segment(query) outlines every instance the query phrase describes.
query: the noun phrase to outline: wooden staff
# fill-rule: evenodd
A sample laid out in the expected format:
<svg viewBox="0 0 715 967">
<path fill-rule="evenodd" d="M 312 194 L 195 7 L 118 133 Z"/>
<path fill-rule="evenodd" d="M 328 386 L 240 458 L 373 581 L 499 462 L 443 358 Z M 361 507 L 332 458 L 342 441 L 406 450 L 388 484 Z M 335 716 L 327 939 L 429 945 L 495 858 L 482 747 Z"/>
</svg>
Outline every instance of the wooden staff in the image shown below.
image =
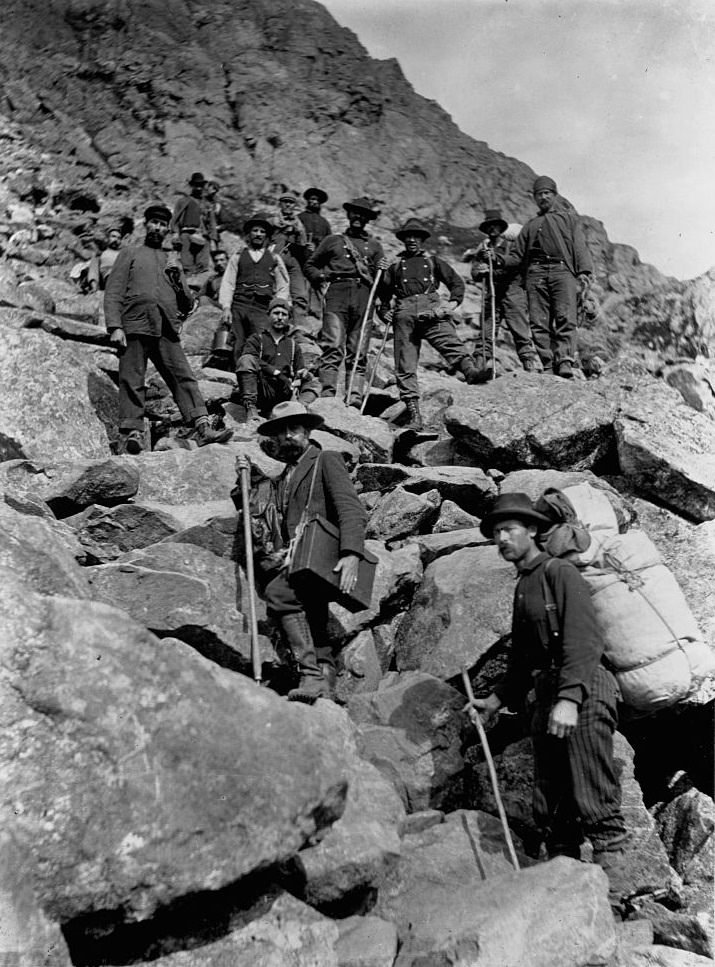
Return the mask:
<svg viewBox="0 0 715 967">
<path fill-rule="evenodd" d="M 240 476 L 245 550 L 246 556 L 246 572 L 249 590 L 249 619 L 251 639 L 251 657 L 254 681 L 260 685 L 262 678 L 262 671 L 256 609 L 256 596 L 250 509 L 249 492 L 250 465 L 246 455 L 242 453 L 237 457 L 236 464 Z"/>
<path fill-rule="evenodd" d="M 350 405 L 351 395 L 360 358 L 360 352 L 368 322 L 371 315 L 373 302 L 375 297 L 376 291 L 383 273 L 381 269 L 378 269 L 370 291 L 365 313 L 361 324 L 358 343 L 356 350 L 355 358 L 348 385 L 346 397 L 346 404 Z"/>
<path fill-rule="evenodd" d="M 389 332 L 389 324 L 385 321 L 385 328 L 382 340 L 370 374 L 370 377 L 366 387 L 360 409 L 360 413 L 363 414 L 377 371 L 380 360 L 385 348 Z"/>
</svg>

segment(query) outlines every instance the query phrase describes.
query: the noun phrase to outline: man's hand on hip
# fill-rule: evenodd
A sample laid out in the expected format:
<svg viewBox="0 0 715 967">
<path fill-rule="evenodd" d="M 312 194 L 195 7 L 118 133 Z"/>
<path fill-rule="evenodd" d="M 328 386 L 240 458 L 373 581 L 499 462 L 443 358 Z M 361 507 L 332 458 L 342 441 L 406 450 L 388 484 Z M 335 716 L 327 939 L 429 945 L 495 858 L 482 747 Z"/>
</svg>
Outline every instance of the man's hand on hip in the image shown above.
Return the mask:
<svg viewBox="0 0 715 967">
<path fill-rule="evenodd" d="M 547 734 L 562 738 L 566 738 L 573 734 L 576 728 L 579 710 L 576 703 L 567 699 L 561 699 L 556 702 L 551 711 L 547 729 Z"/>
<path fill-rule="evenodd" d="M 360 559 L 358 555 L 354 554 L 345 554 L 338 562 L 333 571 L 340 574 L 340 582 L 339 587 L 341 592 L 345 593 L 349 593 L 353 591 L 357 583 L 359 563 Z"/>
</svg>

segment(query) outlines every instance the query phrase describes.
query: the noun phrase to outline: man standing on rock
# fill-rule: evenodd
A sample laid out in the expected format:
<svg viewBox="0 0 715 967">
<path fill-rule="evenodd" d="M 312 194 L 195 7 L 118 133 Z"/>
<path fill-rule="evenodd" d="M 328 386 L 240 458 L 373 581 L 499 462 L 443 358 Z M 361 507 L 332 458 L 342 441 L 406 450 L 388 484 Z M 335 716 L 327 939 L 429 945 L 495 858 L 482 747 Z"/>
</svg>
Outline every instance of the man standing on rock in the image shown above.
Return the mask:
<svg viewBox="0 0 715 967">
<path fill-rule="evenodd" d="M 310 413 L 300 402 L 286 401 L 275 406 L 268 421 L 259 426 L 258 433 L 275 441 L 271 454 L 286 464 L 285 471 L 275 480 L 264 479 L 253 490 L 252 513 L 257 565 L 267 582 L 264 593 L 268 613 L 280 627 L 297 663 L 300 677 L 299 685 L 288 694 L 289 699 L 311 703 L 319 698 L 332 696 L 335 678 L 334 655 L 327 641 L 328 599 L 324 590 L 308 577 L 301 581 L 289 576 L 286 555 L 305 511 L 323 516 L 339 530 L 339 558 L 333 570 L 340 575 L 340 591 L 350 593 L 356 588 L 359 562 L 364 553 L 366 517 L 342 458 L 338 452 L 323 451 L 309 439 L 310 431 L 324 424 L 322 417 Z"/>
<path fill-rule="evenodd" d="M 321 206 L 328 201 L 328 194 L 318 187 L 309 187 L 303 194 L 306 204 L 306 209 L 298 215 L 306 231 L 306 259 L 312 256 L 319 244 L 333 232 L 329 222 L 321 213 Z M 308 314 L 322 321 L 323 313 L 323 296 L 322 287 L 308 285 Z"/>
<path fill-rule="evenodd" d="M 352 396 L 348 405 L 361 405 L 365 368 L 366 352 L 371 326 L 367 326 L 362 347 L 358 347 L 361 327 L 367 307 L 370 290 L 378 270 L 385 270 L 388 266 L 381 244 L 365 231 L 366 224 L 380 216 L 368 198 L 359 197 L 342 205 L 348 215 L 349 227 L 343 234 L 330 235 L 321 242 L 306 264 L 305 274 L 313 286 L 318 288 L 328 281 L 329 286 L 325 297 L 323 327 L 320 337 L 323 353 L 319 373 L 323 397 L 336 397 L 339 368 L 345 359 L 347 373 L 351 372 L 360 348 L 362 348 L 357 364 Z"/>
<path fill-rule="evenodd" d="M 163 204 L 153 204 L 145 210 L 146 237 L 142 245 L 128 247 L 120 251 L 107 281 L 104 299 L 105 320 L 111 343 L 119 351 L 119 414 L 120 452 L 136 454 L 142 451 L 145 407 L 145 381 L 147 362 L 151 360 L 166 383 L 186 423 L 195 425 L 198 445 L 227 442 L 232 436 L 231 430 L 215 430 L 211 427 L 205 403 L 180 343 L 181 322 L 194 306 L 195 298 L 187 286 L 181 266 L 174 253 L 169 253 L 162 247 L 170 227 L 171 211 Z"/>
<path fill-rule="evenodd" d="M 419 393 L 417 373 L 421 343 L 424 339 L 438 351 L 452 368 L 461 371 L 468 383 L 476 382 L 478 373 L 476 365 L 458 336 L 452 318 L 452 313 L 463 302 L 465 283 L 445 260 L 425 253 L 424 242 L 432 233 L 421 223 L 413 217 L 393 234 L 404 243 L 404 249 L 388 269 L 378 291 L 383 318 L 393 323 L 395 371 L 400 397 L 406 404 L 408 417 L 407 428 L 422 431 L 423 425 L 419 405 Z M 438 291 L 441 283 L 449 290 L 449 300 L 445 306 Z"/>
<path fill-rule="evenodd" d="M 535 692 L 531 729 L 534 754 L 534 816 L 537 827 L 542 831 L 549 857 L 564 855 L 579 859 L 584 836 L 592 842 L 594 860 L 608 873 L 614 897 L 624 871 L 624 848 L 627 836 L 613 759 L 613 735 L 617 722 L 617 687 L 612 675 L 600 662 L 604 648 L 587 584 L 574 565 L 561 558 L 551 558 L 537 545 L 537 535 L 553 523 L 536 510 L 527 494 L 511 493 L 498 496 L 493 508 L 481 521 L 482 534 L 494 541 L 503 559 L 514 563 L 518 576 L 514 599 L 511 652 L 505 677 L 488 697 L 476 699 L 469 715 L 481 713 L 488 723 L 503 705 L 515 711 L 522 708 L 531 689 Z"/>
<path fill-rule="evenodd" d="M 503 235 L 509 227 L 499 210 L 488 210 L 478 229 L 489 237 L 476 248 L 472 264 L 472 278 L 486 288 L 483 301 L 482 326 L 481 336 L 473 353 L 480 372 L 480 381 L 486 382 L 492 375 L 494 359 L 494 344 L 501 322 L 505 322 L 512 336 L 517 353 L 525 371 L 542 371 L 542 366 L 533 340 L 527 312 L 527 304 L 521 274 L 518 269 L 506 269 L 505 264 L 514 244 Z M 494 288 L 494 303 L 493 307 L 489 281 L 490 263 Z M 492 335 L 492 311 L 495 319 L 494 331 Z"/>
<path fill-rule="evenodd" d="M 230 258 L 222 279 L 219 292 L 219 303 L 222 310 L 224 323 L 231 323 L 234 339 L 234 359 L 237 364 L 248 336 L 266 328 L 269 324 L 268 307 L 274 297 L 289 301 L 290 295 L 289 277 L 283 259 L 272 251 L 270 244 L 273 227 L 269 214 L 259 212 L 244 223 L 243 229 L 247 244 Z"/>
<path fill-rule="evenodd" d="M 579 288 L 585 291 L 594 268 L 579 216 L 564 200 L 558 197 L 556 184 L 550 177 L 542 176 L 534 181 L 533 192 L 539 213 L 524 226 L 505 262 L 506 270 L 521 270 L 524 274 L 532 335 L 545 373 L 554 373 L 564 378 L 572 378 L 575 355 L 575 337 L 577 326 Z"/>
<path fill-rule="evenodd" d="M 171 224 L 172 231 L 177 235 L 181 245 L 181 261 L 185 272 L 190 275 L 201 274 L 210 270 L 210 238 L 217 235 L 215 221 L 210 214 L 203 201 L 206 179 L 202 173 L 194 172 L 189 180 L 190 195 L 181 196 L 177 202 Z"/>
</svg>

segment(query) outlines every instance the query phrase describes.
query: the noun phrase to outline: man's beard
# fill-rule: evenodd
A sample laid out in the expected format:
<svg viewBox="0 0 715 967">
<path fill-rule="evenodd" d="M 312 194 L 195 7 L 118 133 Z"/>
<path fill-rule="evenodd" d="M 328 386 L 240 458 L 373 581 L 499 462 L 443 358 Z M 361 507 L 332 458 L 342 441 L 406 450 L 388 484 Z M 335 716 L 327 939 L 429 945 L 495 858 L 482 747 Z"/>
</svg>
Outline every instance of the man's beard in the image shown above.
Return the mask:
<svg viewBox="0 0 715 967">
<path fill-rule="evenodd" d="M 161 248 L 163 243 L 163 235 L 159 232 L 147 231 L 145 239 L 145 245 L 154 248 Z"/>
<path fill-rule="evenodd" d="M 276 454 L 275 459 L 288 464 L 296 464 L 305 451 L 304 447 L 292 441 L 287 441 L 276 446 Z"/>
</svg>

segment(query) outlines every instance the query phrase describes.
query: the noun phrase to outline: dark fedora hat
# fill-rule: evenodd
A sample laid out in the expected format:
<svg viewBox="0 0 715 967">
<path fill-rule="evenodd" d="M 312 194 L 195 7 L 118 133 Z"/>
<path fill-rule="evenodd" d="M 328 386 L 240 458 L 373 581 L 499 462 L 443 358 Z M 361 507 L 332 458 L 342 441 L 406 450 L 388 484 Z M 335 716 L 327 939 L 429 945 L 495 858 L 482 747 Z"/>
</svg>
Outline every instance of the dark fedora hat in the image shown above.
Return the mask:
<svg viewBox="0 0 715 967">
<path fill-rule="evenodd" d="M 306 199 L 311 195 L 317 196 L 320 204 L 325 204 L 328 200 L 328 194 L 323 190 L 319 188 L 315 187 L 308 187 L 303 193 L 303 198 Z"/>
<path fill-rule="evenodd" d="M 499 210 L 494 209 L 492 210 L 486 210 L 484 219 L 479 226 L 480 231 L 486 234 L 489 226 L 493 224 L 498 223 L 500 227 L 500 233 L 503 233 L 508 227 L 508 222 L 503 217 Z"/>
<path fill-rule="evenodd" d="M 161 203 L 155 203 L 150 205 L 145 209 L 144 218 L 147 221 L 153 219 L 170 223 L 172 216 L 171 210 L 165 205 Z"/>
<path fill-rule="evenodd" d="M 422 238 L 423 240 L 431 236 L 431 232 L 427 229 L 425 225 L 415 218 L 409 218 L 401 228 L 397 229 L 394 233 L 396 237 L 402 240 L 408 235 L 416 235 Z"/>
<path fill-rule="evenodd" d="M 271 215 L 265 211 L 259 211 L 250 217 L 244 222 L 243 229 L 244 234 L 246 234 L 252 229 L 250 228 L 258 226 L 264 228 L 269 235 L 273 233 L 275 227 L 271 220 Z"/>
<path fill-rule="evenodd" d="M 301 424 L 308 429 L 314 429 L 324 424 L 324 418 L 316 414 L 310 413 L 304 405 L 296 401 L 291 400 L 276 404 L 272 410 L 268 419 L 257 428 L 257 432 L 263 436 L 273 436 L 291 424 Z"/>
<path fill-rule="evenodd" d="M 544 530 L 553 526 L 553 522 L 546 516 L 535 510 L 532 500 L 525 493 L 515 492 L 500 495 L 495 500 L 491 510 L 485 515 L 480 524 L 480 529 L 484 536 L 491 539 L 493 535 L 494 528 L 499 521 L 511 519 L 519 520 L 528 525 L 534 525 L 540 530 Z"/>
<path fill-rule="evenodd" d="M 202 172 L 194 172 L 189 179 L 188 183 L 191 185 L 206 185 L 206 179 Z"/>
<path fill-rule="evenodd" d="M 372 208 L 373 202 L 367 197 L 362 196 L 344 203 L 343 207 L 346 212 L 354 211 L 360 213 L 369 220 L 376 220 L 379 216 L 380 212 Z"/>
</svg>

